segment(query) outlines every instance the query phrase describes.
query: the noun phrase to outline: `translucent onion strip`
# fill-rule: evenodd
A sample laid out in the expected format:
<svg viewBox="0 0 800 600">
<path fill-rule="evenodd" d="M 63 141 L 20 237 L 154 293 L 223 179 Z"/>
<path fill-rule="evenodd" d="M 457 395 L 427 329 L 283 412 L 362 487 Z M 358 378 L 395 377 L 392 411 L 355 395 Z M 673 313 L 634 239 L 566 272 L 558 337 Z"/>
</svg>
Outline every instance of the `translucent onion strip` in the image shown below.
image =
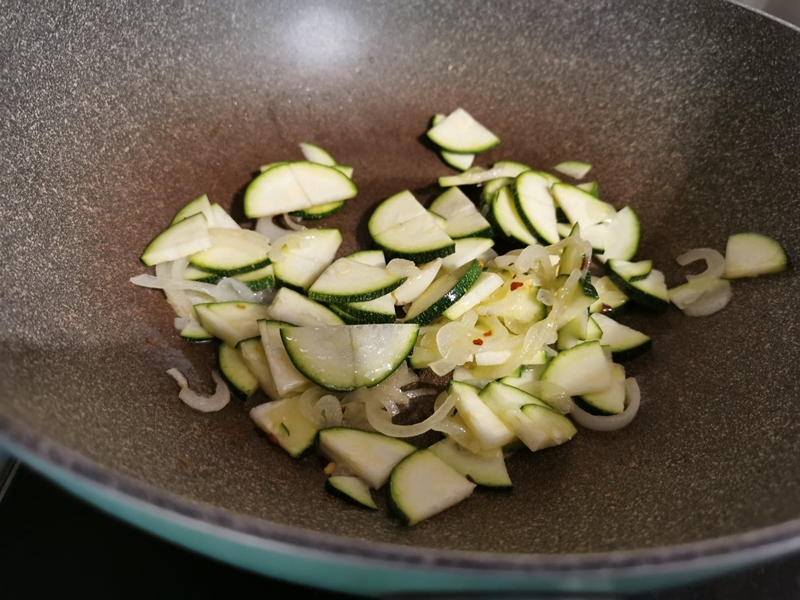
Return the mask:
<svg viewBox="0 0 800 600">
<path fill-rule="evenodd" d="M 307 229 L 306 227 L 298 222 L 294 221 L 292 216 L 288 213 L 282 214 L 283 219 L 287 226 L 289 228 L 295 231 L 302 231 Z"/>
<path fill-rule="evenodd" d="M 704 260 L 707 266 L 706 270 L 701 273 L 693 275 L 692 274 L 686 275 L 688 281 L 705 278 L 722 278 L 725 268 L 725 260 L 723 255 L 719 252 L 710 248 L 698 248 L 689 251 L 677 257 L 677 261 L 682 267 L 700 260 Z"/>
<path fill-rule="evenodd" d="M 451 394 L 434 412 L 431 416 L 416 424 L 410 425 L 399 425 L 392 423 L 391 418 L 382 408 L 381 403 L 369 402 L 365 405 L 366 416 L 370 424 L 376 431 L 392 437 L 403 438 L 414 437 L 426 433 L 445 418 L 455 405 L 457 397 Z"/>
<path fill-rule="evenodd" d="M 273 243 L 281 237 L 289 233 L 289 231 L 276 225 L 273 221 L 273 217 L 264 217 L 257 219 L 255 227 L 256 232 L 268 238 Z"/>
<path fill-rule="evenodd" d="M 217 371 L 212 371 L 212 377 L 216 385 L 216 390 L 212 396 L 204 396 L 192 390 L 189 386 L 185 377 L 179 370 L 172 368 L 166 372 L 177 382 L 181 389 L 179 397 L 184 403 L 195 410 L 206 413 L 219 411 L 229 403 L 230 399 L 230 393 L 228 388 Z"/>
<path fill-rule="evenodd" d="M 571 414 L 572 418 L 579 424 L 588 429 L 598 431 L 608 432 L 620 429 L 628 425 L 636 415 L 639 409 L 641 396 L 638 384 L 634 378 L 629 378 L 625 380 L 626 396 L 626 405 L 625 409 L 621 414 L 606 416 L 593 415 L 585 411 L 576 405 Z"/>
</svg>

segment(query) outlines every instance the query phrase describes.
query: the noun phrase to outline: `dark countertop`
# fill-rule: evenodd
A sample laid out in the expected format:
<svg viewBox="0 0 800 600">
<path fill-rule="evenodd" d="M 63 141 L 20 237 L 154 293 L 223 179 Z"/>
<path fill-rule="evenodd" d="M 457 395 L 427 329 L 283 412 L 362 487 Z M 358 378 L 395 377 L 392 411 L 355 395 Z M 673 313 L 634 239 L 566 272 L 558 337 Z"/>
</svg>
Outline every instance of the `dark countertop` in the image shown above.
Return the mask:
<svg viewBox="0 0 800 600">
<path fill-rule="evenodd" d="M 252 591 L 275 598 L 296 597 L 303 588 L 252 574 L 178 548 L 100 512 L 65 492 L 26 468 L 20 467 L 0 505 L 0 596 L 6 599 L 37 597 L 55 593 L 76 592 L 87 598 L 98 597 L 133 598 L 171 596 L 186 597 L 204 597 L 212 590 L 235 590 L 237 596 Z M 800 554 L 768 565 L 689 588 L 638 596 L 634 600 L 800 600 Z M 350 596 L 306 589 L 306 596 L 311 598 L 344 599 Z"/>
</svg>

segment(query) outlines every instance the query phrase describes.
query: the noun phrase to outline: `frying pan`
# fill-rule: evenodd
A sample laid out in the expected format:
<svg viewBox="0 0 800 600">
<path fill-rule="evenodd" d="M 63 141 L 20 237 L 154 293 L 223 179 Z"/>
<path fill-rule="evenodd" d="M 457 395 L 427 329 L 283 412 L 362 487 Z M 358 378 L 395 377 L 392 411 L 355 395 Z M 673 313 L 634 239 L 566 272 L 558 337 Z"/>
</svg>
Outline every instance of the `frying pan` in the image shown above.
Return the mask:
<svg viewBox="0 0 800 600">
<path fill-rule="evenodd" d="M 464 106 L 504 140 L 479 163 L 508 158 L 544 168 L 573 157 L 592 162 L 605 200 L 635 207 L 643 223 L 642 255 L 654 259 L 674 285 L 682 278 L 673 257 L 693 247 L 723 248 L 728 234 L 752 229 L 773 236 L 796 258 L 800 228 L 800 33 L 795 29 L 724 1 L 576 0 L 568 2 L 339 2 L 79 2 L 59 6 L 11 1 L 0 18 L 2 203 L 0 437 L 10 450 L 57 482 L 112 513 L 190 548 L 272 576 L 363 594 L 416 591 L 511 590 L 631 591 L 680 583 L 761 561 L 800 548 L 800 401 L 798 385 L 800 279 L 794 272 L 735 283 L 731 305 L 711 317 L 694 320 L 673 309 L 661 318 L 635 313 L 626 321 L 654 337 L 654 350 L 628 367 L 643 388 L 643 409 L 630 427 L 612 434 L 583 431 L 566 446 L 510 459 L 513 493 L 483 493 L 412 529 L 345 505 L 322 491 L 324 475 L 317 460 L 294 461 L 258 434 L 247 416 L 256 399 L 207 416 L 182 406 L 166 370 L 175 365 L 208 390 L 213 349 L 180 341 L 162 295 L 130 285 L 127 278 L 145 271 L 137 256 L 184 202 L 204 192 L 241 218 L 241 193 L 261 163 L 298 158 L 296 143 L 311 140 L 354 168 L 360 195 L 326 223 L 345 231 L 344 253 L 364 243 L 364 218 L 378 201 L 404 188 L 430 199 L 436 176 L 452 172 L 418 139 L 432 114 Z"/>
</svg>

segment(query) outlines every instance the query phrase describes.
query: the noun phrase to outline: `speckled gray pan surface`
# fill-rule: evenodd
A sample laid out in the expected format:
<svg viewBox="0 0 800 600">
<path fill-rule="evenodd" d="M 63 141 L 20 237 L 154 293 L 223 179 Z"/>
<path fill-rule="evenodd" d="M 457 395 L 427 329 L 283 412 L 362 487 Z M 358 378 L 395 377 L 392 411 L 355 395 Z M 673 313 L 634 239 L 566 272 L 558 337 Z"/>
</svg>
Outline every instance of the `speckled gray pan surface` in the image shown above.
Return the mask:
<svg viewBox="0 0 800 600">
<path fill-rule="evenodd" d="M 314 141 L 354 168 L 360 196 L 328 222 L 346 232 L 342 253 L 364 243 L 364 217 L 379 200 L 408 187 L 428 199 L 436 176 L 452 172 L 418 140 L 432 114 L 464 106 L 504 140 L 478 163 L 507 158 L 546 168 L 566 158 L 591 161 L 603 198 L 617 206 L 634 205 L 644 225 L 640 256 L 653 258 L 674 286 L 682 279 L 673 257 L 695 246 L 723 249 L 728 234 L 751 229 L 777 237 L 796 262 L 800 229 L 800 32 L 722 1 L 420 2 L 69 3 L 69 8 L 12 1 L 0 14 L 0 282 L 0 420 L 7 433 L 36 450 L 43 438 L 80 453 L 110 473 L 130 477 L 193 502 L 292 526 L 408 546 L 524 553 L 567 553 L 655 547 L 735 534 L 800 518 L 800 326 L 797 272 L 736 283 L 730 307 L 709 318 L 691 319 L 672 309 L 662 317 L 633 313 L 626 320 L 654 337 L 653 352 L 629 365 L 644 391 L 640 415 L 628 429 L 610 435 L 583 431 L 566 446 L 510 459 L 513 493 L 484 493 L 413 529 L 401 528 L 383 514 L 360 511 L 326 495 L 319 460 L 293 461 L 256 432 L 247 415 L 250 404 L 233 403 L 219 414 L 201 415 L 182 405 L 165 371 L 175 365 L 208 389 L 213 348 L 184 344 L 172 328 L 172 314 L 161 294 L 129 285 L 128 278 L 148 270 L 137 261 L 142 249 L 182 204 L 203 192 L 241 216 L 241 191 L 261 163 L 299 158 L 298 141 Z"/>
</svg>

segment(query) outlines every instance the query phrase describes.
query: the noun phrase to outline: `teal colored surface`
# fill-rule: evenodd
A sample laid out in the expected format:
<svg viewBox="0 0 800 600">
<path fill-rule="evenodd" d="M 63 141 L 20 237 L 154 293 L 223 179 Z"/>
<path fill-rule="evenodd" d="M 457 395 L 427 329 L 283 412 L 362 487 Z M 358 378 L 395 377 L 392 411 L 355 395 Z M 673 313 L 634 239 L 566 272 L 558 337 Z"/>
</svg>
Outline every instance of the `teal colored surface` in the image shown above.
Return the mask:
<svg viewBox="0 0 800 600">
<path fill-rule="evenodd" d="M 490 571 L 472 571 L 440 568 L 432 569 L 410 565 L 395 567 L 382 562 L 352 557 L 338 557 L 333 554 L 306 549 L 233 531 L 154 506 L 111 489 L 103 487 L 59 468 L 24 450 L 8 445 L 10 451 L 29 466 L 72 493 L 104 511 L 152 534 L 186 548 L 241 568 L 265 575 L 305 585 L 367 596 L 393 592 L 428 591 L 433 592 L 488 591 L 635 592 L 685 584 L 722 574 L 767 560 L 786 551 L 765 555 L 739 555 L 725 564 L 694 570 L 679 565 L 669 572 L 614 575 L 558 574 L 541 574 L 528 576 Z"/>
</svg>

